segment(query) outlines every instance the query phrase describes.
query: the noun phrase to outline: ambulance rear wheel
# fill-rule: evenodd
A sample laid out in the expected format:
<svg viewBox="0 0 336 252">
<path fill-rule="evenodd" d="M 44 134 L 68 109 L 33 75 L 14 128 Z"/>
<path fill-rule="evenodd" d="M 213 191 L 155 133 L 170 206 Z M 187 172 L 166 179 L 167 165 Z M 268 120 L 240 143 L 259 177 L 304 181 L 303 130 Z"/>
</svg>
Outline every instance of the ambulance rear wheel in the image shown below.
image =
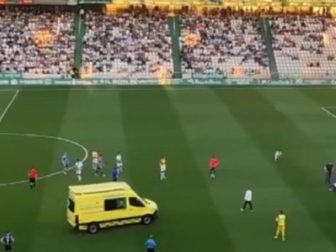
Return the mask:
<svg viewBox="0 0 336 252">
<path fill-rule="evenodd" d="M 151 215 L 145 215 L 144 217 L 143 215 L 142 222 L 143 224 L 147 225 L 151 224 L 153 219 Z"/>
<path fill-rule="evenodd" d="M 94 234 L 98 232 L 99 230 L 99 225 L 96 223 L 93 223 L 89 224 L 88 228 L 88 232 L 92 234 Z"/>
</svg>

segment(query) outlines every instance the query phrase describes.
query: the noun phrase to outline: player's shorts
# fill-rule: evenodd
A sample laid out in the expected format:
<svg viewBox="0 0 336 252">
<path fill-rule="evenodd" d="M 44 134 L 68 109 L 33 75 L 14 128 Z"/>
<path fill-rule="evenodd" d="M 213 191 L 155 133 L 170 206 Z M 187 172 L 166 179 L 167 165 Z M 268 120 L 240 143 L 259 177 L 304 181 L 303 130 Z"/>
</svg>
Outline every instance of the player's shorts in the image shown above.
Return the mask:
<svg viewBox="0 0 336 252">
<path fill-rule="evenodd" d="M 211 169 L 210 167 L 210 174 L 215 174 L 216 172 L 216 168 L 212 167 Z"/>
<path fill-rule="evenodd" d="M 29 182 L 31 183 L 35 183 L 36 182 L 36 178 L 29 178 Z"/>
<path fill-rule="evenodd" d="M 277 228 L 278 232 L 284 233 L 285 231 L 285 226 L 283 225 L 278 225 Z"/>
<path fill-rule="evenodd" d="M 4 245 L 5 251 L 11 251 L 12 249 L 12 245 L 10 244 L 6 244 Z"/>
<path fill-rule="evenodd" d="M 116 166 L 117 164 L 117 168 L 121 168 L 123 165 L 123 163 L 121 162 L 117 162 Z"/>
<path fill-rule="evenodd" d="M 92 168 L 93 170 L 97 170 L 98 166 L 98 165 L 97 161 L 93 160 L 92 163 Z"/>
<path fill-rule="evenodd" d="M 82 173 L 82 170 L 76 170 L 76 174 L 79 175 L 83 174 Z"/>
</svg>

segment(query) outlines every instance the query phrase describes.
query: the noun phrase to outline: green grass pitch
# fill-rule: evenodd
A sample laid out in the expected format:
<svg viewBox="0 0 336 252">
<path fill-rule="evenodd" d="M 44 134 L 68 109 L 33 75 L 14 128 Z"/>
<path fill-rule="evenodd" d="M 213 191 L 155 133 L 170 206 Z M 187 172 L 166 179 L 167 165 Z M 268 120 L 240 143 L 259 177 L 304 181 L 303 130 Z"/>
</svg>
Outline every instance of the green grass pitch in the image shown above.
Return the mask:
<svg viewBox="0 0 336 252">
<path fill-rule="evenodd" d="M 62 174 L 39 181 L 36 190 L 31 191 L 26 183 L 0 187 L 0 234 L 11 230 L 17 239 L 13 251 L 32 252 L 82 252 L 103 251 L 136 252 L 145 251 L 144 240 L 152 233 L 158 242 L 158 252 L 276 252 L 280 251 L 301 252 L 336 252 L 335 222 L 336 218 L 336 194 L 329 192 L 323 182 L 324 176 L 322 168 L 326 161 L 336 161 L 336 119 L 321 108 L 327 107 L 331 113 L 336 113 L 336 89 L 329 87 L 278 88 L 234 87 L 221 88 L 209 87 L 188 88 L 138 87 L 134 88 L 52 87 L 24 87 L 9 106 L 16 89 L 0 89 L 0 133 L 30 133 L 67 138 L 78 142 L 89 150 L 98 149 L 104 153 L 108 174 L 106 178 L 95 177 L 87 161 L 83 176 L 83 183 L 92 183 L 110 180 L 110 171 L 116 152 L 121 150 L 125 159 L 125 171 L 122 177 L 140 194 L 156 201 L 160 208 L 159 219 L 150 226 L 135 225 L 105 230 L 93 235 L 73 231 L 66 221 L 67 185 L 78 184 L 74 173 Z M 42 176 L 60 170 L 60 156 L 65 151 L 69 152 L 72 163 L 77 157 L 82 158 L 85 153 L 77 146 L 61 141 L 37 137 L 0 135 L 0 184 L 25 179 L 28 169 L 34 164 Z M 287 242 L 273 239 L 275 228 L 275 216 L 280 208 L 287 213 Z M 253 188 L 255 209 L 253 213 L 240 211 L 244 190 L 248 185 Z M 212 181 L 208 178 L 208 160 L 211 155 L 217 155 L 221 163 L 216 180 Z M 167 156 L 168 179 L 160 183 L 158 162 L 161 155 Z M 276 149 L 282 149 L 284 156 L 278 164 L 273 162 L 273 154 Z"/>
</svg>

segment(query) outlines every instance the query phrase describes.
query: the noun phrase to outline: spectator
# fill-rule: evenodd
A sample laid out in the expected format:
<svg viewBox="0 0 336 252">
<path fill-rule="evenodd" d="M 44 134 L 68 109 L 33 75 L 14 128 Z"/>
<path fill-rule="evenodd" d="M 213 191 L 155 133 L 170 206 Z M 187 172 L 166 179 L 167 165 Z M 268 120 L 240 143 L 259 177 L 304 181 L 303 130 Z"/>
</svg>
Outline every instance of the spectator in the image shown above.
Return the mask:
<svg viewBox="0 0 336 252">
<path fill-rule="evenodd" d="M 336 33 L 335 29 L 336 23 L 333 19 L 328 17 L 300 14 L 290 15 L 283 15 L 271 16 L 270 20 L 272 31 L 274 37 L 273 48 L 279 74 L 283 78 L 291 78 L 294 74 L 299 76 L 299 78 L 312 78 L 316 79 L 329 78 L 336 78 L 336 72 L 331 70 L 336 69 L 336 64 L 335 60 L 336 50 L 334 46 L 334 42 L 336 38 Z"/>
<path fill-rule="evenodd" d="M 150 11 L 144 7 L 131 7 L 125 10 L 121 10 L 112 15 L 105 15 L 100 12 L 88 11 L 86 15 L 86 33 L 84 38 L 83 59 L 85 72 L 88 72 L 97 77 L 127 78 L 159 78 L 163 68 L 172 75 L 172 47 L 169 32 L 166 12 L 158 8 Z"/>
<path fill-rule="evenodd" d="M 75 38 L 73 34 L 73 13 L 66 11 L 50 11 L 42 10 L 37 7 L 31 8 L 9 7 L 0 11 L 0 39 L 1 43 L 0 52 L 0 73 L 12 72 L 33 75 L 49 75 L 66 76 L 68 70 L 73 64 L 74 45 Z"/>
<path fill-rule="evenodd" d="M 246 15 L 240 15 L 237 13 L 219 9 L 215 9 L 211 11 L 205 11 L 204 15 L 199 14 L 188 11 L 182 12 L 182 48 L 181 52 L 182 58 L 182 69 L 184 77 L 203 77 L 216 76 L 220 78 L 226 77 L 241 78 L 251 77 L 256 78 L 270 78 L 268 58 L 266 52 L 266 47 L 263 42 L 259 30 L 258 16 Z"/>
</svg>

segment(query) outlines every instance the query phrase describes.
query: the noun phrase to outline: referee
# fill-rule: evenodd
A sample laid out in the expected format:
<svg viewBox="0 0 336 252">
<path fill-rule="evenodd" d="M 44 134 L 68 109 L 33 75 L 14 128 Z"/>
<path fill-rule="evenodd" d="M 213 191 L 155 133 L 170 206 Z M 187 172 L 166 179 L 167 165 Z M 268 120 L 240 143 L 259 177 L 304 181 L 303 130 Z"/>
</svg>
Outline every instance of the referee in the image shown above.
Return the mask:
<svg viewBox="0 0 336 252">
<path fill-rule="evenodd" d="M 252 190 L 249 188 L 247 188 L 244 195 L 244 202 L 242 208 L 239 210 L 244 211 L 247 205 L 248 205 L 251 212 L 253 211 L 252 198 Z"/>
<path fill-rule="evenodd" d="M 6 234 L 2 237 L 1 238 L 1 243 L 3 243 L 5 251 L 12 251 L 12 246 L 15 240 L 13 236 L 9 231 L 7 234 Z"/>
</svg>

